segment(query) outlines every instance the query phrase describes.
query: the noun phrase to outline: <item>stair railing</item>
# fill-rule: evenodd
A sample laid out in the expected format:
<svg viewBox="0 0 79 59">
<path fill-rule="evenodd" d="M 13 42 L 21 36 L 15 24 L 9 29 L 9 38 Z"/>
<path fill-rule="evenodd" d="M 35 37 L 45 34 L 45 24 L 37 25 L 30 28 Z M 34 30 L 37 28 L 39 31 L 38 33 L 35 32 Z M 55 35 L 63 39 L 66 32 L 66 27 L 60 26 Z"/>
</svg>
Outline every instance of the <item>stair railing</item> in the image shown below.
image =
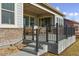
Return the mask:
<svg viewBox="0 0 79 59">
<path fill-rule="evenodd" d="M 36 30 L 36 52 L 38 52 L 39 46 L 38 48 L 39 44 L 39 40 L 38 36 L 39 32 L 37 28 Z"/>
</svg>

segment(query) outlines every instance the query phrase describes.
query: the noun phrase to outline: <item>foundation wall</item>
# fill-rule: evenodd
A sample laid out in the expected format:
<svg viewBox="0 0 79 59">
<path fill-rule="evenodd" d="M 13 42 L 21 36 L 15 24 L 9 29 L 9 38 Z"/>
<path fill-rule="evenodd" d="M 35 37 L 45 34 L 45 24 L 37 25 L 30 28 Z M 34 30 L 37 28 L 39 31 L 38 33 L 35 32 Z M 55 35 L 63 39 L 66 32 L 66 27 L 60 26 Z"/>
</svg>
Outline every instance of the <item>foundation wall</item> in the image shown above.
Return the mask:
<svg viewBox="0 0 79 59">
<path fill-rule="evenodd" d="M 23 29 L 19 28 L 1 28 L 0 31 L 0 46 L 11 44 L 14 44 L 21 40 L 22 40 L 23 34 Z"/>
<path fill-rule="evenodd" d="M 71 45 L 76 41 L 76 40 L 75 36 L 71 36 L 73 37 L 69 37 L 66 39 L 60 40 L 58 44 L 58 54 L 60 54 L 62 52 Z"/>
</svg>

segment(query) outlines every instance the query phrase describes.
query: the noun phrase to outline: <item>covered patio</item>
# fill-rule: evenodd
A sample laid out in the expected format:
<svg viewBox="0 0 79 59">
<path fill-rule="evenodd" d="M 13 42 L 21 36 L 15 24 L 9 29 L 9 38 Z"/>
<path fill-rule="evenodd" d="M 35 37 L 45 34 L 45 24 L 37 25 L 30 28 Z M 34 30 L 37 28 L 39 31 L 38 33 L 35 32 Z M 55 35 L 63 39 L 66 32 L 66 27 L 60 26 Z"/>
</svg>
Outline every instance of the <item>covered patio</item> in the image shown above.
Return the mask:
<svg viewBox="0 0 79 59">
<path fill-rule="evenodd" d="M 24 18 L 23 21 L 24 19 L 24 24 L 23 31 L 24 29 L 23 34 L 23 43 L 27 45 L 28 46 L 21 50 L 28 52 L 31 52 L 32 54 L 41 55 L 44 53 L 48 52 L 49 51 L 54 53 L 57 54 L 61 53 L 61 52 L 74 42 L 75 42 L 75 38 L 74 40 L 75 37 L 73 32 L 75 31 L 71 27 L 70 29 L 66 27 L 64 27 L 64 23 L 63 19 L 64 15 L 61 13 L 60 13 L 53 8 L 51 9 L 50 10 L 49 6 L 48 6 L 44 4 L 39 3 L 41 4 L 34 4 L 24 3 L 23 5 L 23 9 L 24 13 L 23 11 Z M 70 34 L 68 32 L 68 31 L 71 32 Z M 69 36 L 67 36 L 68 34 L 69 34 Z"/>
<path fill-rule="evenodd" d="M 22 50 L 24 51 L 28 51 L 38 55 L 40 55 L 48 51 L 48 42 L 53 43 L 53 44 L 56 43 L 56 34 L 55 19 L 55 15 L 51 13 L 46 10 L 34 5 L 27 3 L 25 3 L 23 4 L 24 8 L 23 6 L 24 10 L 23 14 L 24 16 L 24 32 L 23 37 L 24 35 L 24 42 L 23 40 L 24 44 L 27 44 L 29 46 Z M 32 50 L 28 49 L 28 47 L 32 47 L 34 49 Z M 40 52 L 41 51 L 43 52 Z"/>
<path fill-rule="evenodd" d="M 48 24 L 50 24 L 51 23 L 52 24 L 53 21 L 52 20 L 54 20 L 54 14 L 47 12 L 46 10 L 44 10 L 38 7 L 28 3 L 26 4 L 26 3 L 24 3 L 24 7 L 23 8 L 24 8 L 24 13 L 23 13 L 25 18 L 28 16 L 30 19 L 29 23 L 31 22 L 33 22 L 35 25 L 43 27 L 44 25 L 47 25 L 45 24 L 46 22 L 50 22 Z M 29 24 L 29 28 L 31 26 L 31 24 Z M 48 20 L 48 21 L 45 21 L 45 20 Z M 31 19 L 32 16 L 32 19 Z M 52 22 L 51 21 L 52 21 Z M 44 23 L 44 24 L 43 23 Z"/>
<path fill-rule="evenodd" d="M 24 13 L 23 14 L 24 14 L 24 23 L 25 23 L 25 27 L 26 29 L 25 29 L 25 32 L 27 36 L 27 39 L 32 40 L 33 38 L 32 36 L 35 36 L 33 35 L 33 31 L 35 31 L 35 26 L 37 26 L 38 29 L 39 29 L 39 40 L 45 41 L 46 42 L 46 25 L 48 29 L 47 31 L 50 32 L 51 30 L 54 30 L 55 31 L 54 29 L 56 29 L 56 28 L 54 28 L 55 27 L 55 15 L 47 11 L 48 11 L 28 3 L 26 4 L 26 3 L 24 3 L 24 7 L 23 8 L 24 8 Z M 52 41 L 56 41 L 56 35 L 53 33 L 53 31 L 49 35 L 50 36 L 49 39 L 51 40 L 52 39 Z M 27 34 L 29 34 L 28 36 Z M 34 26 L 34 29 L 33 29 Z M 50 42 L 52 42 L 50 41 Z M 41 4 L 42 5 L 42 4 Z M 44 6 L 45 7 L 45 6 Z M 27 24 L 28 23 L 28 24 Z M 51 38 L 51 39 L 50 39 Z M 53 39 L 52 38 L 53 38 Z"/>
</svg>

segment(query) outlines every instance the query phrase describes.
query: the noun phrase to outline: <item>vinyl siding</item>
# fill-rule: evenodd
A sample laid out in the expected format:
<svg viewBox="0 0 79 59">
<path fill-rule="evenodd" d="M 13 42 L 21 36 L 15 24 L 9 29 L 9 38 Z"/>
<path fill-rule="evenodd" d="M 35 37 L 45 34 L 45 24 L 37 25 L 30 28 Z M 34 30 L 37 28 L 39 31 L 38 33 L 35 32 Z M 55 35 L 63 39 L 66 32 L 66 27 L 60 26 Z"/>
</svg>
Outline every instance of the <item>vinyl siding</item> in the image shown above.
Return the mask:
<svg viewBox="0 0 79 59">
<path fill-rule="evenodd" d="M 16 6 L 15 10 L 16 9 L 15 13 L 16 11 L 15 16 L 15 20 L 17 21 L 15 21 L 18 28 L 23 28 L 23 4 L 21 3 L 17 3 Z"/>
</svg>

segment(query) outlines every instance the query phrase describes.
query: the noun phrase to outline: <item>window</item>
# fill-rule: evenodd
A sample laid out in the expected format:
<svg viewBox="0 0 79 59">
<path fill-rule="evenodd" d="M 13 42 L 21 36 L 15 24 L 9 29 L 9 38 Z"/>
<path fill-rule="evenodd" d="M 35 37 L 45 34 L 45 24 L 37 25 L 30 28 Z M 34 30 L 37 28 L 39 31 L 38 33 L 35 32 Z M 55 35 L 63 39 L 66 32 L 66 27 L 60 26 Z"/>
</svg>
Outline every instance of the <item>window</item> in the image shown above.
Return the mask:
<svg viewBox="0 0 79 59">
<path fill-rule="evenodd" d="M 63 26 L 64 25 L 63 22 L 64 22 L 63 19 L 57 17 L 57 22 L 59 26 Z"/>
<path fill-rule="evenodd" d="M 9 10 L 14 11 L 14 3 L 2 3 L 2 8 L 5 9 Z"/>
<path fill-rule="evenodd" d="M 62 22 L 61 18 L 58 18 L 59 27 L 60 25 L 61 27 Z"/>
<path fill-rule="evenodd" d="M 32 25 L 34 22 L 34 17 L 26 16 L 24 16 L 24 21 L 23 22 L 26 27 L 31 26 L 32 26 Z"/>
<path fill-rule="evenodd" d="M 25 16 L 27 17 L 24 17 L 24 24 L 25 26 L 29 26 L 29 16 Z"/>
<path fill-rule="evenodd" d="M 58 16 L 57 18 L 57 24 L 58 22 Z"/>
<path fill-rule="evenodd" d="M 55 25 L 55 16 L 53 16 L 52 21 L 53 24 L 51 25 Z"/>
<path fill-rule="evenodd" d="M 59 26 L 60 24 L 60 20 L 57 16 L 57 22 Z"/>
<path fill-rule="evenodd" d="M 60 19 L 60 26 L 62 26 L 62 19 L 60 17 L 59 21 Z"/>
<path fill-rule="evenodd" d="M 63 19 L 61 19 L 61 24 L 63 27 Z"/>
<path fill-rule="evenodd" d="M 34 17 L 30 17 L 30 25 L 31 27 L 33 23 L 34 25 Z"/>
<path fill-rule="evenodd" d="M 14 24 L 14 3 L 3 3 L 1 4 L 2 6 L 2 24 Z"/>
</svg>

